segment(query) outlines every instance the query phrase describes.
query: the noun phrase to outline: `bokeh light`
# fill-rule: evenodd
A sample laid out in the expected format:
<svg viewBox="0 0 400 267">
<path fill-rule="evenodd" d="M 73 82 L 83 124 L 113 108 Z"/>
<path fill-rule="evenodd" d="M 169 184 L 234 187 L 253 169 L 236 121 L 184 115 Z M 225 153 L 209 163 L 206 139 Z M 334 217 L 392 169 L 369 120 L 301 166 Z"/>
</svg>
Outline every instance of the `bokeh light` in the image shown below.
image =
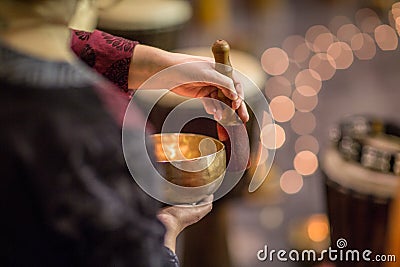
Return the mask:
<svg viewBox="0 0 400 267">
<path fill-rule="evenodd" d="M 290 59 L 293 59 L 293 57 L 295 50 L 299 45 L 304 44 L 305 44 L 305 41 L 303 37 L 299 35 L 293 35 L 286 37 L 284 41 L 282 43 L 282 49 L 284 49 Z"/>
<path fill-rule="evenodd" d="M 399 2 L 392 4 L 392 8 L 389 12 L 389 21 L 391 26 L 396 29 L 399 34 L 400 24 L 400 19 L 399 21 L 400 13 L 400 4 Z"/>
<path fill-rule="evenodd" d="M 327 54 L 334 60 L 336 67 L 336 69 L 346 69 L 350 67 L 354 60 L 354 58 L 353 53 L 351 48 L 347 43 L 343 42 L 334 42 L 328 49 Z"/>
<path fill-rule="evenodd" d="M 366 33 L 373 33 L 375 29 L 375 28 L 382 24 L 378 17 L 367 17 L 363 22 L 360 27 L 361 27 L 361 30 Z"/>
<path fill-rule="evenodd" d="M 286 135 L 284 129 L 280 126 L 276 124 L 267 124 L 262 128 L 260 136 L 261 142 L 263 146 L 269 149 L 277 149 L 281 147 L 282 147 L 285 142 L 286 138 Z"/>
<path fill-rule="evenodd" d="M 357 23 L 362 31 L 366 33 L 373 33 L 376 27 L 380 25 L 382 23 L 381 22 L 376 12 L 369 8 L 364 8 L 360 9 L 356 12 L 355 17 Z"/>
<path fill-rule="evenodd" d="M 293 91 L 292 98 L 294 104 L 296 109 L 303 112 L 309 112 L 313 110 L 317 105 L 318 103 L 318 99 L 317 95 L 306 96 L 302 94 L 297 90 L 297 89 Z"/>
<path fill-rule="evenodd" d="M 400 34 L 400 16 L 397 16 L 395 20 L 395 27 L 398 34 Z"/>
<path fill-rule="evenodd" d="M 302 36 L 298 35 L 293 35 L 288 37 L 284 40 L 282 44 L 282 48 L 286 51 L 289 57 L 289 58 L 298 63 L 303 63 L 309 56 L 311 52 L 306 43 L 304 38 Z"/>
<path fill-rule="evenodd" d="M 333 34 L 329 33 L 322 33 L 316 37 L 313 44 L 314 50 L 317 53 L 322 52 L 326 52 L 331 44 L 334 42 L 336 37 Z"/>
<path fill-rule="evenodd" d="M 306 44 L 312 51 L 317 52 L 318 48 L 314 47 L 314 43 L 318 36 L 325 33 L 330 33 L 329 29 L 326 27 L 322 25 L 314 25 L 308 29 L 305 35 Z"/>
<path fill-rule="evenodd" d="M 319 144 L 317 140 L 314 136 L 308 135 L 302 135 L 296 140 L 295 145 L 295 152 L 298 153 L 305 150 L 308 150 L 314 153 L 314 154 L 318 154 L 319 152 Z"/>
<path fill-rule="evenodd" d="M 316 126 L 316 120 L 314 115 L 310 112 L 304 112 L 296 111 L 295 114 L 290 122 L 291 126 L 294 132 L 300 135 L 305 135 L 309 134 L 313 132 Z"/>
<path fill-rule="evenodd" d="M 285 51 L 280 48 L 276 47 L 275 47 L 267 49 L 262 55 L 261 60 L 262 67 L 267 74 L 274 75 L 274 76 L 283 74 L 287 69 L 289 65 L 289 60 L 288 56 Z"/>
<path fill-rule="evenodd" d="M 315 70 L 309 69 L 305 69 L 298 73 L 298 74 L 295 79 L 296 90 L 297 90 L 302 94 L 306 96 L 311 96 L 317 94 L 320 90 L 322 86 L 322 81 L 321 77 Z"/>
<path fill-rule="evenodd" d="M 317 155 L 320 149 L 318 140 L 310 134 L 315 130 L 316 124 L 315 116 L 311 113 L 318 104 L 318 94 L 322 87 L 322 82 L 333 78 L 337 70 L 349 68 L 354 61 L 354 56 L 361 60 L 368 60 L 373 58 L 376 53 L 376 43 L 382 51 L 396 50 L 398 46 L 398 40 L 395 30 L 391 27 L 382 23 L 376 12 L 366 7 L 357 11 L 355 18 L 358 27 L 346 16 L 336 16 L 329 22 L 329 29 L 322 25 L 315 25 L 309 28 L 304 36 L 294 35 L 287 37 L 282 44 L 282 49 L 276 47 L 268 49 L 262 55 L 262 66 L 266 73 L 273 76 L 266 82 L 265 91 L 267 97 L 271 99 L 270 108 L 275 120 L 279 122 L 290 122 L 291 128 L 299 136 L 295 143 L 295 149 L 296 155 L 293 160 L 294 170 L 290 170 L 283 173 L 280 179 L 280 184 L 283 191 L 289 194 L 294 194 L 300 191 L 303 186 L 303 176 L 312 175 L 318 168 L 318 162 Z M 279 148 L 286 142 L 286 135 L 284 129 L 278 125 L 270 123 L 265 125 L 261 132 L 261 142 L 264 147 L 258 152 L 258 158 L 261 163 L 268 158 L 268 149 Z M 320 217 L 309 222 L 308 235 L 315 242 L 323 241 L 329 235 L 329 224 Z M 400 2 L 392 6 L 389 19 L 400 33 Z M 273 228 L 280 224 L 280 215 L 278 216 L 279 222 L 270 222 L 267 218 L 267 211 L 260 215 L 261 223 L 267 227 Z M 273 139 L 270 134 L 275 134 L 276 144 Z M 296 88 L 291 88 L 293 83 Z M 375 40 L 370 35 L 374 35 Z"/>
<path fill-rule="evenodd" d="M 266 81 L 265 90 L 266 95 L 269 99 L 273 99 L 275 97 L 280 96 L 278 95 L 290 96 L 292 92 L 292 89 L 290 81 L 285 77 L 281 76 L 275 76 L 271 77 Z"/>
<path fill-rule="evenodd" d="M 337 38 L 341 41 L 351 44 L 351 41 L 356 34 L 360 33 L 360 29 L 358 28 L 353 24 L 344 24 L 346 25 L 341 26 L 338 31 L 337 34 Z"/>
<path fill-rule="evenodd" d="M 295 194 L 299 192 L 302 188 L 304 183 L 303 182 L 303 177 L 298 173 L 294 170 L 288 170 L 281 175 L 280 180 L 280 184 L 282 191 L 288 194 Z"/>
<path fill-rule="evenodd" d="M 396 50 L 398 46 L 398 38 L 396 33 L 393 28 L 388 25 L 380 25 L 375 29 L 374 36 L 377 44 L 381 50 L 385 51 Z"/>
<path fill-rule="evenodd" d="M 355 20 L 358 25 L 361 25 L 364 20 L 369 17 L 377 17 L 377 16 L 376 12 L 369 8 L 362 8 L 358 10 L 357 10 L 355 14 Z"/>
<path fill-rule="evenodd" d="M 336 71 L 336 65 L 334 59 L 329 55 L 325 53 L 318 53 L 313 56 L 310 60 L 309 64 L 309 68 L 312 69 L 318 73 L 323 81 L 331 79 L 334 75 Z"/>
<path fill-rule="evenodd" d="M 309 57 L 311 53 L 311 52 L 306 44 L 307 43 L 302 43 L 304 44 L 301 44 L 295 49 L 293 57 L 293 60 L 299 63 L 301 63 L 306 62 L 306 61 Z"/>
<path fill-rule="evenodd" d="M 317 94 L 316 90 L 313 88 L 309 86 L 305 85 L 304 86 L 296 87 L 296 89 L 295 90 L 302 95 L 307 96 L 316 96 Z"/>
<path fill-rule="evenodd" d="M 325 240 L 329 237 L 329 223 L 326 215 L 322 214 L 315 214 L 308 219 L 307 230 L 308 235 L 311 240 L 315 242 L 321 242 Z"/>
<path fill-rule="evenodd" d="M 367 60 L 371 59 L 375 56 L 376 52 L 376 46 L 374 41 L 371 36 L 365 33 L 359 33 L 355 35 L 351 41 L 351 47 L 356 57 L 361 60 Z"/>
<path fill-rule="evenodd" d="M 292 60 L 293 61 L 290 61 L 288 68 L 284 75 L 291 83 L 294 83 L 295 79 L 295 78 L 302 69 L 300 65 L 296 62 Z"/>
<path fill-rule="evenodd" d="M 308 150 L 298 152 L 294 159 L 293 164 L 294 162 L 294 167 L 297 172 L 302 175 L 310 175 L 314 173 L 317 169 L 318 167 L 318 160 L 315 154 Z"/>
<path fill-rule="evenodd" d="M 278 96 L 274 98 L 273 98 L 270 103 L 270 109 L 273 116 L 276 121 L 281 122 L 285 122 L 290 120 L 293 116 L 295 111 L 295 107 L 293 101 L 289 98 L 286 96 Z"/>
</svg>

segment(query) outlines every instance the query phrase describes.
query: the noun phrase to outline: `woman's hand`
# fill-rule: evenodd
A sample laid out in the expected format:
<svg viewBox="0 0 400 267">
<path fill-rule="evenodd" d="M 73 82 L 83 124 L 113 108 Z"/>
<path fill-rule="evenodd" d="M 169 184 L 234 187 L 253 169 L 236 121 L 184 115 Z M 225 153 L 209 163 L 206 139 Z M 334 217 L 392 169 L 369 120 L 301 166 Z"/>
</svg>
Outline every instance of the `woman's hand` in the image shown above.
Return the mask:
<svg viewBox="0 0 400 267">
<path fill-rule="evenodd" d="M 182 58 L 183 65 L 180 69 L 179 67 L 180 73 L 178 80 L 187 81 L 197 81 L 195 82 L 184 82 L 180 85 L 172 88 L 172 91 L 178 94 L 189 97 L 197 98 L 201 98 L 204 106 L 207 113 L 214 115 L 216 120 L 220 120 L 221 118 L 223 108 L 221 103 L 218 101 L 214 101 L 219 99 L 218 95 L 218 91 L 222 92 L 224 96 L 231 100 L 231 108 L 238 111 L 239 116 L 243 122 L 248 122 L 249 116 L 244 100 L 244 92 L 241 84 L 239 80 L 235 78 L 235 72 L 233 72 L 233 77 L 232 79 L 216 71 L 214 67 L 214 60 L 210 58 L 198 57 L 175 53 L 174 56 L 178 58 Z"/>
<path fill-rule="evenodd" d="M 173 206 L 164 208 L 160 210 L 157 216 L 160 221 L 164 224 L 166 228 L 166 232 L 164 242 L 165 246 L 169 248 L 175 252 L 176 242 L 177 237 L 186 227 L 191 225 L 197 222 L 207 215 L 212 209 L 212 204 L 213 196 L 210 196 L 204 200 L 204 204 L 200 204 L 196 206 L 190 206 L 186 207 L 180 206 Z"/>
<path fill-rule="evenodd" d="M 161 82 L 166 86 L 155 88 L 146 88 L 150 89 L 169 88 L 174 92 L 183 96 L 204 99 L 203 103 L 207 112 L 214 115 L 218 121 L 222 112 L 221 106 L 215 101 L 207 101 L 207 98 L 218 99 L 218 89 L 228 98 L 232 101 L 231 108 L 238 111 L 239 116 L 245 123 L 250 118 L 245 103 L 243 102 L 244 96 L 244 91 L 239 81 L 233 75 L 233 79 L 221 74 L 215 70 L 213 58 L 200 57 L 177 53 L 173 53 L 152 47 L 143 45 L 136 45 L 130 68 L 129 74 L 128 85 L 130 89 L 137 89 L 149 78 L 159 72 L 169 67 L 176 66 L 171 72 L 168 72 L 169 77 L 165 77 Z M 178 86 L 169 87 L 170 82 Z"/>
</svg>

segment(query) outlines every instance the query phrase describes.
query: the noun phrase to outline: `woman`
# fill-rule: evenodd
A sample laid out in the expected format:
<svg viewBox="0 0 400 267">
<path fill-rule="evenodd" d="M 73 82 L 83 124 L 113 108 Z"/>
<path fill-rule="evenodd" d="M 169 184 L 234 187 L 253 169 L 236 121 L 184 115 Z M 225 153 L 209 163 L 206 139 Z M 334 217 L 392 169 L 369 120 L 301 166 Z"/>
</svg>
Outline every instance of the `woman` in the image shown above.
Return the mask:
<svg viewBox="0 0 400 267">
<path fill-rule="evenodd" d="M 107 82 L 78 62 L 76 56 L 69 48 L 71 32 L 66 26 L 76 6 L 76 0 L 2 0 L 0 4 L 0 81 L 1 159 L 2 184 L 0 191 L 2 217 L 1 224 L 2 248 L 0 265 L 5 266 L 177 266 L 177 259 L 174 253 L 176 237 L 184 228 L 200 219 L 210 211 L 211 204 L 189 209 L 169 207 L 158 212 L 158 205 L 137 187 L 130 177 L 122 156 L 120 126 L 127 100 L 123 95 L 119 95 Z M 132 55 L 126 75 L 129 87 L 136 88 L 153 73 L 170 65 L 198 59 L 183 55 L 174 55 L 158 49 L 138 45 L 131 48 Z M 244 119 L 247 115 L 231 81 L 213 71 L 210 63 L 210 69 L 198 72 L 220 78 L 226 95 L 234 100 L 233 106 L 240 109 Z M 215 96 L 216 88 L 203 84 L 176 88 L 176 92 L 190 96 Z M 133 126 L 131 130 L 133 145 L 138 131 Z M 216 108 L 211 106 L 210 112 L 216 112 Z M 142 155 L 136 155 L 139 162 Z"/>
</svg>

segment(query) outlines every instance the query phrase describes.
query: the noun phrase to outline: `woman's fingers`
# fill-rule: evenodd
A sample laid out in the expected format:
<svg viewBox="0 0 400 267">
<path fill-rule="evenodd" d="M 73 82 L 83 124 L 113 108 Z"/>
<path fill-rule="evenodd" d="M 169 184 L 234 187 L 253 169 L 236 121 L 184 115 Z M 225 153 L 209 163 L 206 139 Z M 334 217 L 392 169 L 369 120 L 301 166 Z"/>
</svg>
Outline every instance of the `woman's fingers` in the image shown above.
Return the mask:
<svg viewBox="0 0 400 267">
<path fill-rule="evenodd" d="M 236 90 L 239 97 L 236 100 L 232 101 L 232 108 L 236 110 L 238 109 L 243 101 L 244 97 L 243 89 L 241 83 L 236 83 L 235 86 Z"/>
<path fill-rule="evenodd" d="M 201 99 L 202 102 L 206 112 L 209 114 L 214 116 L 214 119 L 218 121 L 222 119 L 222 108 L 221 103 L 218 99 L 217 101 L 217 91 L 210 93 L 210 97 L 206 97 L 202 98 Z"/>
<path fill-rule="evenodd" d="M 249 114 L 245 103 L 242 101 L 239 108 L 238 109 L 238 115 L 243 122 L 247 122 L 249 119 Z"/>
<path fill-rule="evenodd" d="M 214 115 L 214 119 L 218 121 L 222 119 L 223 110 L 230 107 L 228 107 L 219 100 L 218 99 L 218 93 L 217 91 L 213 91 L 210 95 L 211 96 L 207 97 L 201 98 L 201 100 L 205 109 L 208 114 L 213 115 Z M 243 122 L 247 122 L 249 120 L 249 116 L 248 111 L 246 105 L 244 101 L 240 100 L 239 102 L 233 101 L 232 104 L 232 108 L 236 110 L 239 117 Z"/>
<path fill-rule="evenodd" d="M 234 81 L 230 78 L 218 72 L 216 72 L 218 81 L 216 84 L 216 88 L 217 86 L 219 90 L 221 90 L 224 95 L 231 100 L 236 100 L 239 98 L 238 94 L 236 90 Z"/>
</svg>

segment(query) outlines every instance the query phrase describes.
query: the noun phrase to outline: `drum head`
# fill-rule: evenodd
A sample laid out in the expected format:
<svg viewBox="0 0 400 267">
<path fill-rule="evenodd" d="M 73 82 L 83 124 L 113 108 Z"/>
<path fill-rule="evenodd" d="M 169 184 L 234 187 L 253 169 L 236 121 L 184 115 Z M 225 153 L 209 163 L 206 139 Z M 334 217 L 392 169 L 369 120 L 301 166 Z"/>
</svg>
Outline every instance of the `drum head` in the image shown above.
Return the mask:
<svg viewBox="0 0 400 267">
<path fill-rule="evenodd" d="M 329 180 L 330 180 L 350 190 L 363 194 L 385 199 L 394 197 L 399 184 L 399 179 L 396 175 L 383 174 L 363 167 L 357 163 L 344 160 L 336 149 L 331 148 L 326 151 L 322 161 L 322 168 Z"/>
<path fill-rule="evenodd" d="M 163 0 L 149 0 L 145 1 L 129 0 L 121 0 L 116 4 L 104 9 L 99 12 L 99 19 L 98 26 L 102 29 L 134 31 L 147 30 L 153 30 L 173 27 L 178 25 L 182 25 L 190 19 L 192 15 L 192 9 L 190 5 L 187 1 L 177 0 L 161 1 Z"/>
</svg>

